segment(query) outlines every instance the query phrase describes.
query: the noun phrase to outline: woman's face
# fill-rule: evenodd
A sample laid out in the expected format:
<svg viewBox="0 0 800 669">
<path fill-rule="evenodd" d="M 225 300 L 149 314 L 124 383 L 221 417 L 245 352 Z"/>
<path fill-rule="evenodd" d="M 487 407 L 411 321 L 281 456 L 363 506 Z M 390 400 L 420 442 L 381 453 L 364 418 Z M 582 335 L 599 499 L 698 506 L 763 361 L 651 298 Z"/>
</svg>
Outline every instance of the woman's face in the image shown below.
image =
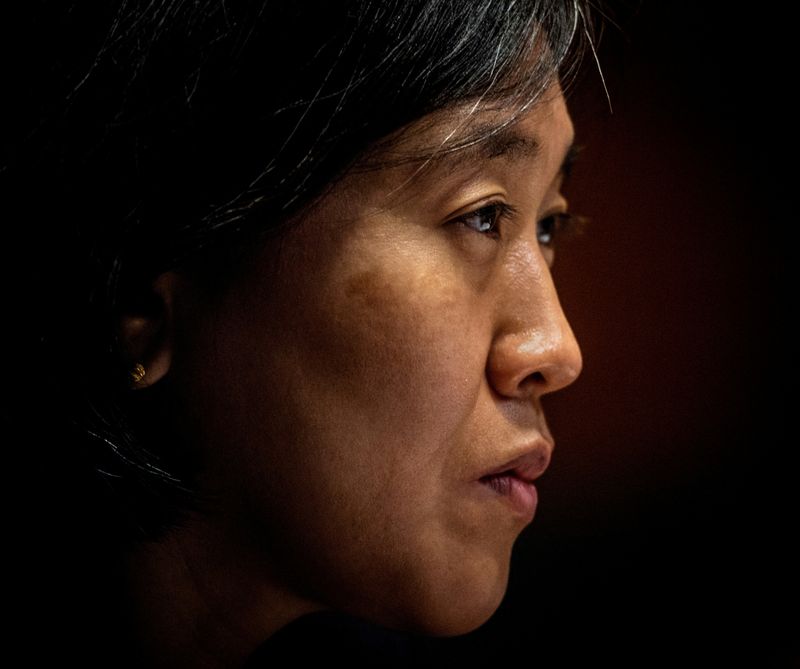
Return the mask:
<svg viewBox="0 0 800 669">
<path fill-rule="evenodd" d="M 214 516 L 241 550 L 251 551 L 253 567 L 313 606 L 343 610 L 383 624 L 430 634 L 461 634 L 481 625 L 495 610 L 505 593 L 512 545 L 533 516 L 535 490 L 519 478 L 533 479 L 545 470 L 554 446 L 540 405 L 541 396 L 570 384 L 581 372 L 581 353 L 559 304 L 550 273 L 552 216 L 565 212 L 561 168 L 573 140 L 573 128 L 560 90 L 556 86 L 534 109 L 491 139 L 426 164 L 408 164 L 350 175 L 278 241 L 268 243 L 222 298 L 209 304 L 188 291 L 174 301 L 175 323 L 171 383 L 184 427 L 201 449 L 205 472 L 200 483 L 217 504 Z M 404 133 L 395 151 L 438 145 L 466 121 L 497 124 L 504 114 L 496 111 L 467 116 L 467 108 L 436 116 Z M 517 468 L 513 475 L 489 476 Z"/>
</svg>

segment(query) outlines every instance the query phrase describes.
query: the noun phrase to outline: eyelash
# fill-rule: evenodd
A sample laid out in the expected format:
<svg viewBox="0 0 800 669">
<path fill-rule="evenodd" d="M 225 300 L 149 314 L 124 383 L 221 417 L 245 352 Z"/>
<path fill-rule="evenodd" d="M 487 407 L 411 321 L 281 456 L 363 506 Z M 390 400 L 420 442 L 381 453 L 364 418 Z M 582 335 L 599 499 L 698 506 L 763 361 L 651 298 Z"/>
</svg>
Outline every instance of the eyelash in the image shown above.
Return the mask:
<svg viewBox="0 0 800 669">
<path fill-rule="evenodd" d="M 503 221 L 513 219 L 518 213 L 516 208 L 506 202 L 495 202 L 463 215 L 453 220 L 478 233 L 493 238 L 501 237 L 498 227 Z M 537 222 L 537 237 L 541 246 L 550 247 L 554 245 L 556 237 L 560 237 L 569 232 L 578 232 L 586 220 L 582 217 L 564 212 L 550 215 Z M 470 218 L 485 216 L 491 219 L 482 229 L 478 229 L 467 222 Z"/>
</svg>

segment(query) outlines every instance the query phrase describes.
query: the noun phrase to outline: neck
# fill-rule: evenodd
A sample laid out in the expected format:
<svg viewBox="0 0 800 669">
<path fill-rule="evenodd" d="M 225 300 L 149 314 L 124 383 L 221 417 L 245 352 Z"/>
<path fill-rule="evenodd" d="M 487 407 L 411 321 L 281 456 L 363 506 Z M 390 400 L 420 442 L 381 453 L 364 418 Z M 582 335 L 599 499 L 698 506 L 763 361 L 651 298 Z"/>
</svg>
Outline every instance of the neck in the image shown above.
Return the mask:
<svg viewBox="0 0 800 669">
<path fill-rule="evenodd" d="M 231 533 L 203 518 L 192 518 L 189 522 L 174 530 L 163 540 L 140 545 L 127 559 L 128 589 L 131 606 L 133 640 L 141 655 L 141 666 L 156 667 L 192 666 L 206 669 L 241 666 L 259 645 L 279 629 L 304 614 L 325 608 L 300 597 L 285 588 L 264 563 L 265 559 L 242 547 L 241 542 L 231 540 Z"/>
</svg>

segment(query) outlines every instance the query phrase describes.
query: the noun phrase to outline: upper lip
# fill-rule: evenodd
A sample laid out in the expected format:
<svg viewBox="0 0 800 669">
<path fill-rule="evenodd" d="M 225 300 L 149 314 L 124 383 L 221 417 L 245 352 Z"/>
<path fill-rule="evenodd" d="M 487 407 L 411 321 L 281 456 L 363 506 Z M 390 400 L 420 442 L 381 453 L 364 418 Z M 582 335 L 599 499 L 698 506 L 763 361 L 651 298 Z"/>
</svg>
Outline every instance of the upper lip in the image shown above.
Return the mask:
<svg viewBox="0 0 800 669">
<path fill-rule="evenodd" d="M 538 438 L 519 449 L 514 449 L 518 454 L 506 462 L 486 472 L 480 477 L 481 479 L 502 474 L 512 475 L 526 482 L 531 482 L 541 476 L 548 467 L 554 446 L 552 442 L 542 437 Z"/>
</svg>

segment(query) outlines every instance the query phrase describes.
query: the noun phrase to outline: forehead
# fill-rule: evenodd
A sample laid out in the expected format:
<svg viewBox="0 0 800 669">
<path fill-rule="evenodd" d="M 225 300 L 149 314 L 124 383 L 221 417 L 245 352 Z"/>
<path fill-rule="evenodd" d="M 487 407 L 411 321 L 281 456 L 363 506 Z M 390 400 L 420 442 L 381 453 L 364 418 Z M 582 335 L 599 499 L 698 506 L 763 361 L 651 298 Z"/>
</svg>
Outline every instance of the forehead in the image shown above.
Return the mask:
<svg viewBox="0 0 800 669">
<path fill-rule="evenodd" d="M 536 161 L 543 164 L 557 162 L 556 172 L 569 152 L 574 140 L 574 129 L 560 86 L 554 85 L 526 109 L 504 107 L 503 102 L 483 103 L 467 103 L 437 111 L 407 126 L 378 144 L 356 167 L 355 172 L 367 172 L 388 169 L 396 175 L 401 172 L 412 181 L 416 175 L 436 173 L 444 176 L 468 165 L 475 166 L 487 161 Z"/>
<path fill-rule="evenodd" d="M 544 186 L 559 183 L 559 175 L 567 173 L 573 153 L 574 130 L 560 86 L 551 87 L 520 114 L 518 106 L 508 109 L 500 103 L 464 104 L 436 111 L 401 129 L 377 144 L 363 156 L 315 202 L 294 219 L 296 229 L 319 224 L 319 215 L 332 224 L 351 221 L 368 213 L 385 211 L 413 200 L 423 202 L 490 173 L 529 178 Z"/>
</svg>

